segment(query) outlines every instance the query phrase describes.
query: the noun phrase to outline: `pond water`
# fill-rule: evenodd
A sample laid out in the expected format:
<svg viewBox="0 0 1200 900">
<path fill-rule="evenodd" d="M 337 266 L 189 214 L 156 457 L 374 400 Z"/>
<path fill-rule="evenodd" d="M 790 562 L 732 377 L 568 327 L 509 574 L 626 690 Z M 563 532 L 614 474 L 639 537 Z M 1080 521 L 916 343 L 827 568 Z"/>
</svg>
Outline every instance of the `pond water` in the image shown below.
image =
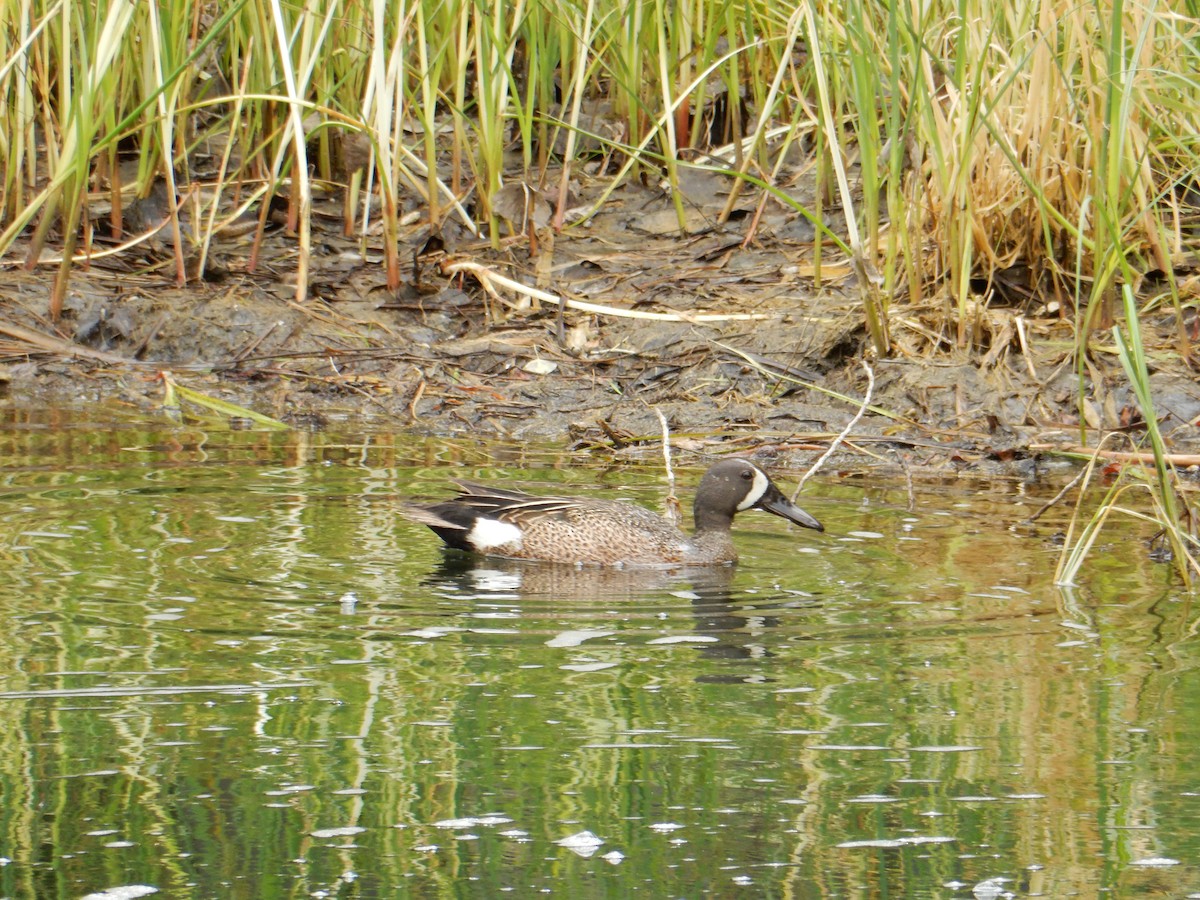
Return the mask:
<svg viewBox="0 0 1200 900">
<path fill-rule="evenodd" d="M 1200 897 L 1200 650 L 1196 607 L 1165 565 L 1148 558 L 1146 525 L 1115 522 L 1073 593 L 1051 584 L 1066 507 L 1025 525 L 1056 487 L 1008 482 L 922 483 L 908 487 L 867 474 L 817 477 L 801 500 L 828 528 L 821 535 L 756 512 L 738 517 L 739 567 L 706 573 L 612 572 L 476 561 L 444 553 L 432 533 L 395 515 L 404 498 L 446 496 L 451 476 L 526 484 L 542 490 L 624 496 L 657 508 L 664 493 L 658 461 L 616 468 L 533 449 L 407 437 L 204 430 L 146 418 L 107 422 L 6 410 L 0 423 L 0 716 L 0 896 L 14 898 L 139 897 L 214 898 L 453 896 L 670 897 Z M 688 498 L 700 471 L 683 467 L 679 494 Z"/>
</svg>

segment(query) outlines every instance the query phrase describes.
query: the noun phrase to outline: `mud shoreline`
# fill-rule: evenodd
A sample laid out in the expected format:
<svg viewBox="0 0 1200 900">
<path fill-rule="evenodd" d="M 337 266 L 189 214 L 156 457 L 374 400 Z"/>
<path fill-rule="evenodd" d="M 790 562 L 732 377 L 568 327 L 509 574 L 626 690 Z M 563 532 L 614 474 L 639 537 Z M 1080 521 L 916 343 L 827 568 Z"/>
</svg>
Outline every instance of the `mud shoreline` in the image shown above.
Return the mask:
<svg viewBox="0 0 1200 900">
<path fill-rule="evenodd" d="M 517 241 L 498 252 L 475 240 L 434 241 L 418 230 L 407 236 L 413 259 L 399 292 L 386 291 L 380 266 L 346 238 L 327 233 L 312 269 L 309 300 L 296 305 L 288 282 L 290 238 L 274 236 L 272 261 L 248 274 L 231 253 L 215 281 L 172 288 L 164 261 L 138 273 L 93 267 L 77 269 L 61 321 L 48 319 L 49 277 L 8 265 L 0 292 L 0 388 L 8 405 L 73 405 L 119 400 L 152 409 L 162 404 L 161 370 L 169 370 L 181 384 L 306 429 L 361 422 L 384 428 L 564 446 L 619 454 L 647 452 L 661 440 L 663 415 L 677 449 L 703 455 L 739 449 L 798 462 L 823 449 L 857 415 L 868 387 L 867 342 L 848 269 L 827 262 L 817 281 L 810 234 L 785 215 L 763 217 L 746 248 L 738 230 L 705 230 L 685 238 L 646 229 L 645 200 L 630 187 L 585 231 L 544 242 L 535 258 Z M 1094 353 L 1085 364 L 1082 404 L 1072 356 L 1072 323 L 1058 312 L 1004 308 L 979 309 L 972 352 L 955 350 L 928 310 L 892 309 L 893 356 L 869 361 L 874 377 L 871 402 L 838 453 L 848 464 L 1036 475 L 1050 451 L 1079 445 L 1081 412 L 1093 446 L 1098 433 L 1125 429 L 1138 442 L 1138 413 L 1117 359 Z M 1175 452 L 1199 449 L 1200 387 L 1175 348 L 1177 324 L 1165 314 L 1143 324 L 1160 422 Z M 596 305 L 602 312 L 567 310 L 510 292 L 489 293 L 469 274 L 444 275 L 447 259 L 464 260 L 550 293 Z"/>
</svg>

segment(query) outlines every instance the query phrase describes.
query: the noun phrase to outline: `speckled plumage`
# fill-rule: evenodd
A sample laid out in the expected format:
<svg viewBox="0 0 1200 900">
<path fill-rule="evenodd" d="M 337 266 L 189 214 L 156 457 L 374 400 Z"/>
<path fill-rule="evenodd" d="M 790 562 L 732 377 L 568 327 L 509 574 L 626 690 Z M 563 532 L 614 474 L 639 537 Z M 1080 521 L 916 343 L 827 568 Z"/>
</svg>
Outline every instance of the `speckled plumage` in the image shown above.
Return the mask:
<svg viewBox="0 0 1200 900">
<path fill-rule="evenodd" d="M 403 515 L 432 529 L 450 547 L 502 557 L 587 565 L 716 565 L 734 563 L 738 557 L 731 538 L 732 517 L 741 509 L 761 508 L 808 528 L 824 530 L 818 521 L 787 500 L 761 469 L 746 460 L 726 459 L 712 466 L 701 481 L 694 504 L 696 531 L 690 537 L 657 514 L 629 502 L 603 499 L 539 497 L 520 491 L 456 481 L 460 496 L 441 503 L 406 508 Z"/>
</svg>

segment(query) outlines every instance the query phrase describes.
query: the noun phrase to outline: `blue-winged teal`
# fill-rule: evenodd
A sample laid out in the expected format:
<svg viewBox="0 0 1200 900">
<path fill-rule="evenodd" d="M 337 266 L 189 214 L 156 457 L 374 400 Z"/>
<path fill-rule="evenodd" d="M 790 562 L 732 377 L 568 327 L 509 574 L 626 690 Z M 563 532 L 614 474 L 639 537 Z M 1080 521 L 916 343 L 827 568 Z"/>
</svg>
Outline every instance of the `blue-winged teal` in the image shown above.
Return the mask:
<svg viewBox="0 0 1200 900">
<path fill-rule="evenodd" d="M 738 558 L 730 534 L 735 513 L 752 508 L 763 509 L 807 528 L 824 531 L 819 521 L 787 499 L 762 469 L 743 459 L 727 459 L 713 465 L 702 478 L 694 500 L 695 533 L 690 537 L 651 511 L 625 501 L 579 498 L 538 497 L 524 492 L 456 481 L 460 495 L 446 502 L 405 508 L 402 514 L 414 521 L 428 526 L 450 547 L 492 556 L 589 565 L 715 565 L 735 563 Z"/>
</svg>

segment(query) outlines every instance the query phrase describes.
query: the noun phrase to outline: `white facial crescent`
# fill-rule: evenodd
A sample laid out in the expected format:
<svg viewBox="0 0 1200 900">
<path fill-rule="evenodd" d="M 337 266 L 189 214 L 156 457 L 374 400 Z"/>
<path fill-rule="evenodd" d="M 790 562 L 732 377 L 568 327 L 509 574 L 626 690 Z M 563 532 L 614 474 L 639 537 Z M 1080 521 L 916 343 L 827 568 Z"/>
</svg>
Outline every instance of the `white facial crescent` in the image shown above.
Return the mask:
<svg viewBox="0 0 1200 900">
<path fill-rule="evenodd" d="M 765 473 L 756 467 L 754 467 L 754 480 L 745 498 L 737 507 L 737 511 L 743 511 L 752 507 L 761 499 L 768 489 L 769 484 L 769 480 Z"/>
</svg>

